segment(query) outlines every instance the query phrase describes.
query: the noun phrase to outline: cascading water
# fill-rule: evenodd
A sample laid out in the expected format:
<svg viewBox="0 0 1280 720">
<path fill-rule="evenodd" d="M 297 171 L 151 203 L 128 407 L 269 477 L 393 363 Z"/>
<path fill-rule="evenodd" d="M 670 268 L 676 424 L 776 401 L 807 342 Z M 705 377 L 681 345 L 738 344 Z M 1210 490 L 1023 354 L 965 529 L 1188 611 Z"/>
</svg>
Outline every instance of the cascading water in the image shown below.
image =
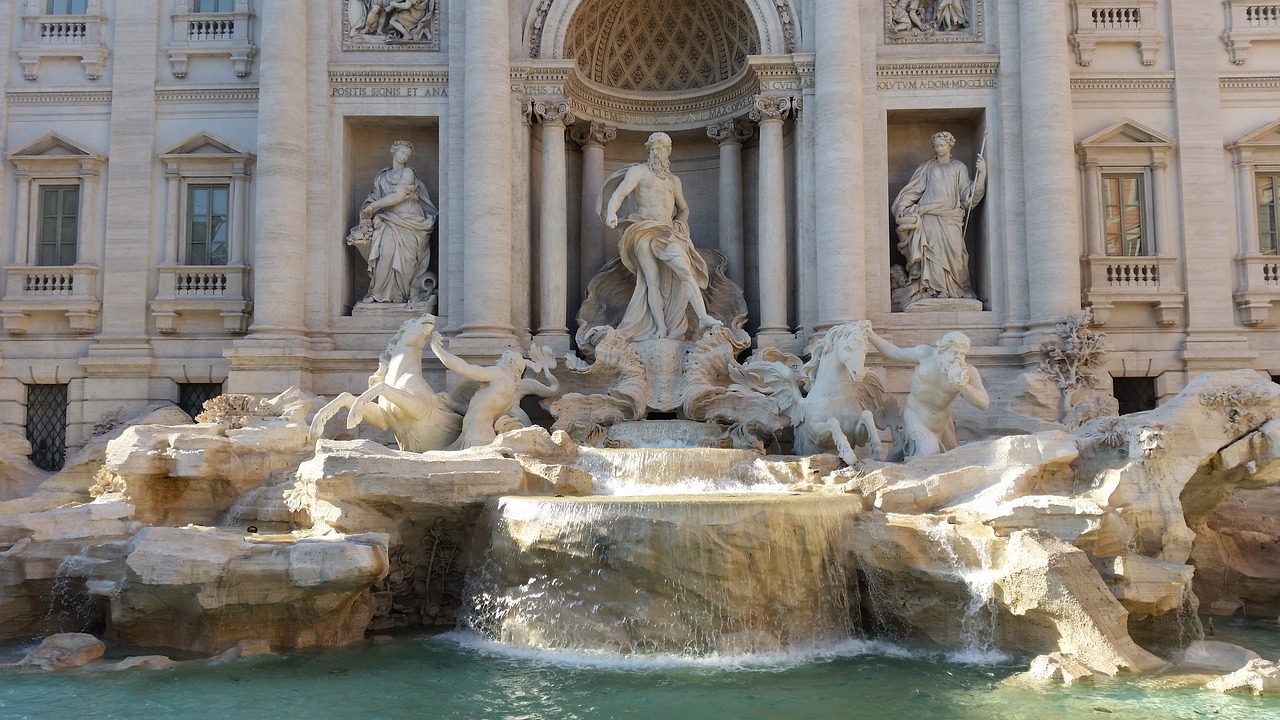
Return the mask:
<svg viewBox="0 0 1280 720">
<path fill-rule="evenodd" d="M 514 645 L 591 653 L 706 655 L 776 652 L 848 639 L 854 627 L 847 554 L 843 542 L 862 507 L 859 499 L 847 497 L 710 494 L 678 497 L 502 498 L 490 504 L 491 537 L 486 562 L 471 577 L 461 624 L 486 637 Z"/>
</svg>

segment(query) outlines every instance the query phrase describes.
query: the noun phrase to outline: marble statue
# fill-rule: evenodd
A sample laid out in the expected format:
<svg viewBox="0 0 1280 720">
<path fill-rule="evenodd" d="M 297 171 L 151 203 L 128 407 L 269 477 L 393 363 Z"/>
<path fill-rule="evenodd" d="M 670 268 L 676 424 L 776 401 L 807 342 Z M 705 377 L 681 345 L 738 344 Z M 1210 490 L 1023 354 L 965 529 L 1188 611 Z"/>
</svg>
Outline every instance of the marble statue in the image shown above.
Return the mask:
<svg viewBox="0 0 1280 720">
<path fill-rule="evenodd" d="M 910 348 L 901 348 L 880 337 L 868 326 L 866 339 L 890 360 L 915 364 L 906 403 L 901 417 L 903 442 L 895 444 L 905 458 L 934 455 L 954 448 L 958 445 L 949 407 L 957 397 L 962 397 L 979 409 L 986 410 L 990 405 L 990 399 L 977 370 L 966 364 L 965 358 L 970 346 L 970 339 L 961 332 L 949 332 L 937 341 L 934 346 L 920 345 Z M 904 459 L 891 456 L 890 460 Z"/>
<path fill-rule="evenodd" d="M 451 398 L 435 392 L 423 377 L 422 366 L 423 349 L 429 338 L 435 335 L 436 318 L 429 314 L 406 321 L 380 358 L 378 371 L 370 377 L 368 389 L 357 397 L 345 391 L 319 410 L 313 419 L 310 428 L 311 439 L 321 438 L 326 422 L 343 408 L 348 408 L 347 428 L 353 428 L 362 422 L 393 432 L 402 451 L 419 452 L 447 449 L 456 441 L 462 429 L 461 405 Z"/>
<path fill-rule="evenodd" d="M 923 17 L 922 0 L 886 0 L 891 23 L 894 31 L 899 33 L 917 30 L 925 30 L 929 27 Z"/>
<path fill-rule="evenodd" d="M 766 349 L 761 354 L 731 372 L 740 384 L 773 395 L 777 400 L 780 411 L 789 418 L 794 431 L 793 453 L 801 456 L 832 451 L 850 465 L 857 462 L 854 446 L 869 446 L 874 459 L 881 459 L 881 443 L 873 412 L 883 406 L 888 397 L 877 375 L 869 370 L 865 362 L 872 331 L 868 320 L 833 327 L 814 348 L 809 361 L 801 365 L 799 358 L 775 349 Z"/>
<path fill-rule="evenodd" d="M 392 165 L 379 172 L 374 181 L 374 186 L 359 211 L 359 224 L 351 230 L 347 242 L 358 249 L 367 262 L 371 285 L 363 303 L 398 303 L 427 301 L 435 295 L 436 278 L 428 269 L 431 259 L 430 236 L 435 224 L 436 208 L 422 182 L 407 164 L 414 151 L 411 142 L 400 140 L 393 143 L 391 149 Z"/>
<path fill-rule="evenodd" d="M 466 379 L 479 383 L 466 408 L 459 438 L 449 449 L 460 450 L 489 444 L 501 433 L 533 424 L 519 406 L 520 400 L 527 395 L 549 398 L 558 392 L 559 384 L 551 371 L 555 368 L 555 358 L 549 349 L 535 347 L 531 352 L 532 362 L 528 363 L 520 353 L 513 350 L 505 352 L 494 366 L 486 367 L 472 364 L 447 351 L 440 336 L 433 333 L 430 343 L 432 350 L 445 367 Z M 527 368 L 546 375 L 547 383 L 523 376 Z"/>
<path fill-rule="evenodd" d="M 361 35 L 379 37 L 388 42 L 430 42 L 433 38 L 433 25 L 437 12 L 437 0 L 348 0 L 347 5 L 349 28 L 348 36 L 353 38 Z"/>
<path fill-rule="evenodd" d="M 967 0 L 937 0 L 934 13 L 934 23 L 939 31 L 948 31 L 960 29 L 968 25 L 965 4 Z"/>
<path fill-rule="evenodd" d="M 894 200 L 892 211 L 897 225 L 898 247 L 906 259 L 910 300 L 933 298 L 973 298 L 968 269 L 968 254 L 965 243 L 965 232 L 970 210 L 980 202 L 985 192 L 986 162 L 980 154 L 975 161 L 976 176 L 971 182 L 965 164 L 950 157 L 956 140 L 950 132 L 938 132 L 931 137 L 935 156 L 920 166 Z"/>
<path fill-rule="evenodd" d="M 966 0 L 885 0 L 889 24 L 895 34 L 946 32 L 956 31 L 968 26 Z"/>
<path fill-rule="evenodd" d="M 597 212 L 608 227 L 622 229 L 619 253 L 623 264 L 635 277 L 635 289 L 617 330 L 630 341 L 657 338 L 683 339 L 687 331 L 686 310 L 692 307 L 700 331 L 723 324 L 707 313 L 703 293 L 709 282 L 708 266 L 692 243 L 688 226 L 689 211 L 680 180 L 670 169 L 671 138 L 664 133 L 656 132 L 645 143 L 650 155 L 647 163 L 632 165 L 615 173 L 607 179 L 598 200 Z M 618 213 L 628 196 L 634 203 L 634 212 L 619 220 Z"/>
</svg>

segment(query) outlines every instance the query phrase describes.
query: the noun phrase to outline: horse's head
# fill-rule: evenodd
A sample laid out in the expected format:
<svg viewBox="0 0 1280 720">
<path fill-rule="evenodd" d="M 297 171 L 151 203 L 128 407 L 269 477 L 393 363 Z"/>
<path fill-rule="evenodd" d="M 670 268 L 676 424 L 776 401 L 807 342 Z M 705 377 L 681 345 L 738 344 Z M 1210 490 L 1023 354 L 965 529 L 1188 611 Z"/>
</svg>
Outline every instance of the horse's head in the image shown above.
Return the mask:
<svg viewBox="0 0 1280 720">
<path fill-rule="evenodd" d="M 869 345 L 868 334 L 871 326 L 867 320 L 836 326 L 829 330 L 819 344 L 814 348 L 811 361 L 805 366 L 811 376 L 824 363 L 838 364 L 847 375 L 849 380 L 855 384 L 862 381 L 868 370 L 865 360 Z"/>
<path fill-rule="evenodd" d="M 405 321 L 396 335 L 392 338 L 384 355 L 388 357 L 395 354 L 398 348 L 407 347 L 416 348 L 420 351 L 426 344 L 436 326 L 436 317 L 429 312 L 419 317 Z"/>
</svg>

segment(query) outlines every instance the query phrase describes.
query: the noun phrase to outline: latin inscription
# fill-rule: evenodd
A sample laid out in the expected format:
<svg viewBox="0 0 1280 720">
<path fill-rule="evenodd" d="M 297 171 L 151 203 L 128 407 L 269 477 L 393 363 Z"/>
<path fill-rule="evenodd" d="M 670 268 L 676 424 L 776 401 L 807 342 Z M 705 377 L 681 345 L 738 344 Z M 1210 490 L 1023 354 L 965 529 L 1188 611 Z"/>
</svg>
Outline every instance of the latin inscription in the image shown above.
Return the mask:
<svg viewBox="0 0 1280 720">
<path fill-rule="evenodd" d="M 997 87 L 995 78 L 946 78 L 944 79 L 920 79 L 882 80 L 877 82 L 877 89 L 881 91 L 924 90 L 941 90 L 975 88 L 982 89 Z"/>
<path fill-rule="evenodd" d="M 331 96 L 336 97 L 373 97 L 396 98 L 436 98 L 447 97 L 447 87 L 390 86 L 378 85 L 376 86 L 335 86 L 331 88 Z"/>
</svg>

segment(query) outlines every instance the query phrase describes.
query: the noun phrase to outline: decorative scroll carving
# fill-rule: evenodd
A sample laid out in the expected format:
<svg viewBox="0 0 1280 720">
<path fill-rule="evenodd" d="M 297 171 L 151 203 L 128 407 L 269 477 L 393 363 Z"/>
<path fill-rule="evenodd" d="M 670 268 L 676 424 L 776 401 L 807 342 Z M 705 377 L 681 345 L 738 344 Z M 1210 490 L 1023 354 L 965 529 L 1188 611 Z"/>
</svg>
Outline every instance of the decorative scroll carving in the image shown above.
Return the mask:
<svg viewBox="0 0 1280 720">
<path fill-rule="evenodd" d="M 710 125 L 706 129 L 708 136 L 720 145 L 730 142 L 744 143 L 752 138 L 754 134 L 754 126 L 740 118 L 734 118 Z"/>
<path fill-rule="evenodd" d="M 755 98 L 753 107 L 750 112 L 750 119 L 754 122 L 758 123 L 770 120 L 783 120 L 791 116 L 799 106 L 791 97 L 765 96 L 761 95 Z"/>
<path fill-rule="evenodd" d="M 576 119 L 572 111 L 570 100 L 562 98 L 558 100 L 539 100 L 530 102 L 530 109 L 533 120 L 540 123 L 552 123 L 573 124 Z"/>
<path fill-rule="evenodd" d="M 575 124 L 570 131 L 570 138 L 577 144 L 584 147 L 591 145 L 605 146 L 616 138 L 617 134 L 616 128 L 597 122 L 593 121 Z"/>
</svg>

